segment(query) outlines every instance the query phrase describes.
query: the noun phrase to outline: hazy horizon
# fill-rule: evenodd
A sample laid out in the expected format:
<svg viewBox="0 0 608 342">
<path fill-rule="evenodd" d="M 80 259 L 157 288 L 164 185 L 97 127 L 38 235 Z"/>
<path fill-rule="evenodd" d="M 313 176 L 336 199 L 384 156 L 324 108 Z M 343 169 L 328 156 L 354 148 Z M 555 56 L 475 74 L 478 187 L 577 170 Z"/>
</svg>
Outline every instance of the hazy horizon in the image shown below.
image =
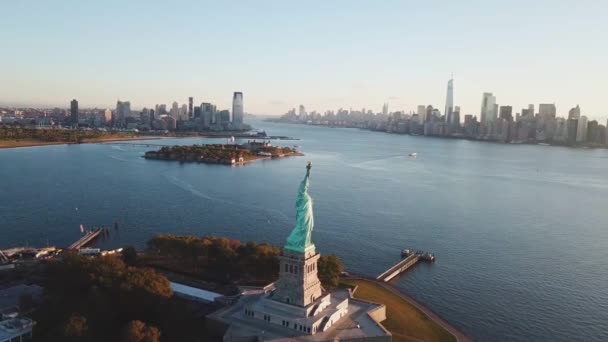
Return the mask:
<svg viewBox="0 0 608 342">
<path fill-rule="evenodd" d="M 444 112 L 447 80 L 454 74 L 454 102 L 461 107 L 461 114 L 479 115 L 482 92 L 493 92 L 499 105 L 511 105 L 515 114 L 529 104 L 556 103 L 558 116 L 566 116 L 569 109 L 579 104 L 583 115 L 603 121 L 608 115 L 603 100 L 603 82 L 608 76 L 608 47 L 602 43 L 608 24 L 602 16 L 608 9 L 608 2 L 588 1 L 574 7 L 569 1 L 544 1 L 535 2 L 483 3 L 468 1 L 455 3 L 395 1 L 354 3 L 345 1 L 293 3 L 267 1 L 226 3 L 183 1 L 161 4 L 140 1 L 95 3 L 72 1 L 37 3 L 3 2 L 0 8 L 7 15 L 0 24 L 0 35 L 6 52 L 0 56 L 3 80 L 0 84 L 0 103 L 68 108 L 70 99 L 76 98 L 82 107 L 114 108 L 117 99 L 131 101 L 133 108 L 153 107 L 157 103 L 186 103 L 189 96 L 193 96 L 196 104 L 207 101 L 229 110 L 233 91 L 243 91 L 245 112 L 263 115 L 279 115 L 302 103 L 310 111 L 367 108 L 380 113 L 383 102 L 388 102 L 390 111 L 415 111 L 417 105 L 432 105 Z"/>
</svg>

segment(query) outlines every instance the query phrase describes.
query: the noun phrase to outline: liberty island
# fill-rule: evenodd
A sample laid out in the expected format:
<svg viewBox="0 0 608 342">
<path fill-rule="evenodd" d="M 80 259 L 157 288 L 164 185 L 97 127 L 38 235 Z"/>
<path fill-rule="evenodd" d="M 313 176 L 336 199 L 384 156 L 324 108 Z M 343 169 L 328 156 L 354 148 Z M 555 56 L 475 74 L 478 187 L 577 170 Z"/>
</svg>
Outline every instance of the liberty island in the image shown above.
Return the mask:
<svg viewBox="0 0 608 342">
<path fill-rule="evenodd" d="M 280 258 L 279 280 L 255 294 L 243 295 L 235 305 L 219 310 L 208 317 L 211 321 L 225 326 L 224 341 L 245 341 L 250 340 L 279 341 L 321 341 L 330 340 L 353 341 L 357 340 L 374 341 L 392 341 L 392 335 L 379 323 L 386 319 L 386 306 L 354 298 L 350 289 L 343 289 L 330 292 L 324 290 L 317 275 L 317 263 L 320 257 L 312 240 L 312 233 L 314 224 L 312 204 L 312 199 L 308 193 L 311 164 L 309 161 L 306 174 L 299 187 L 296 203 L 296 224 L 288 238 Z"/>
</svg>

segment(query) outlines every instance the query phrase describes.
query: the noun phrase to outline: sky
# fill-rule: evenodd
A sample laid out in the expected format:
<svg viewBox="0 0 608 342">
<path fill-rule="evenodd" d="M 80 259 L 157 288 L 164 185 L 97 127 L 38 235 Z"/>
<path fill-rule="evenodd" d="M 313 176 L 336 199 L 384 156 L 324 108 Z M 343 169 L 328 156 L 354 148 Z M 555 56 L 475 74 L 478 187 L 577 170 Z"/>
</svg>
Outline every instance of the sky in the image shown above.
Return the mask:
<svg viewBox="0 0 608 342">
<path fill-rule="evenodd" d="M 133 108 L 153 107 L 157 103 L 185 102 L 193 95 L 195 103 L 210 102 L 229 109 L 233 91 L 243 91 L 245 111 L 251 113 L 277 115 L 303 103 L 309 111 L 344 108 L 381 110 L 382 104 L 388 101 L 390 110 L 413 111 L 419 103 L 444 109 L 447 80 L 454 74 L 455 105 L 461 105 L 461 114 L 480 114 L 482 92 L 494 92 L 500 105 L 512 105 L 516 113 L 531 103 L 555 103 L 560 117 L 578 103 L 584 116 L 603 120 L 607 119 L 606 93 L 608 74 L 608 0 L 467 1 L 389 1 L 326 0 L 322 1 L 259 0 L 253 1 L 124 1 L 40 0 L 36 1 L 0 1 L 0 93 L 0 104 L 68 107 L 72 98 L 78 99 L 81 107 L 114 107 L 117 99 L 131 101 Z"/>
</svg>

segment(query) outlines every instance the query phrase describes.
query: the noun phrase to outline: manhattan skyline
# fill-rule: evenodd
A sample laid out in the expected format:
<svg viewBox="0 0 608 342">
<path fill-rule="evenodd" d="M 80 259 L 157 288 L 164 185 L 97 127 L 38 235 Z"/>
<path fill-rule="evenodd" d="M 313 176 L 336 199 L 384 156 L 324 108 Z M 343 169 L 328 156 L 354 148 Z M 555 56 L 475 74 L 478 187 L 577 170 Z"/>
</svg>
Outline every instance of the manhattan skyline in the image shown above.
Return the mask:
<svg viewBox="0 0 608 342">
<path fill-rule="evenodd" d="M 446 98 L 446 82 L 453 72 L 455 81 L 454 104 L 460 106 L 463 114 L 479 115 L 481 93 L 492 92 L 497 98 L 497 103 L 524 109 L 529 103 L 555 103 L 560 117 L 578 103 L 588 118 L 603 119 L 608 115 L 601 87 L 608 74 L 604 61 L 608 53 L 608 48 L 599 42 L 608 28 L 601 16 L 608 8 L 604 2 L 590 1 L 574 9 L 565 1 L 516 2 L 503 5 L 487 3 L 483 6 L 470 2 L 436 5 L 404 2 L 358 3 L 343 2 L 296 4 L 270 2 L 229 4 L 182 2 L 162 5 L 137 2 L 126 4 L 111 1 L 97 4 L 70 2 L 61 7 L 49 4 L 2 3 L 0 10 L 12 14 L 2 21 L 0 33 L 6 53 L 0 57 L 3 81 L 0 85 L 0 103 L 5 105 L 64 106 L 73 98 L 78 98 L 81 107 L 109 107 L 118 99 L 132 101 L 134 109 L 175 100 L 185 104 L 188 96 L 216 100 L 218 107 L 231 108 L 231 98 L 225 95 L 239 89 L 248 94 L 247 113 L 278 115 L 301 103 L 319 111 L 344 107 L 378 109 L 387 101 L 391 110 L 415 111 L 418 104 L 427 103 L 443 109 Z"/>
</svg>

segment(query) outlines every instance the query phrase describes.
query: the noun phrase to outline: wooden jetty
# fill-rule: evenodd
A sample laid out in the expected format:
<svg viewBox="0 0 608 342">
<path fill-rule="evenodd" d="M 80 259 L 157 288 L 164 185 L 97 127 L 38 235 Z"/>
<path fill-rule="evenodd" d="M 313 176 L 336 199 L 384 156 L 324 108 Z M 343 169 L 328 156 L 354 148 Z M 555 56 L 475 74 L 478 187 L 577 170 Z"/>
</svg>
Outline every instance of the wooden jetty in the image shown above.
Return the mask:
<svg viewBox="0 0 608 342">
<path fill-rule="evenodd" d="M 434 262 L 434 256 L 432 253 L 428 253 L 420 251 L 416 251 L 404 250 L 402 253 L 402 259 L 394 265 L 375 278 L 379 281 L 388 282 L 394 278 L 401 273 L 409 269 L 418 263 L 418 261 L 425 261 Z"/>
<path fill-rule="evenodd" d="M 68 247 L 69 250 L 77 250 L 87 245 L 97 238 L 103 231 L 102 229 L 98 228 L 89 231 L 78 240 Z"/>
</svg>

